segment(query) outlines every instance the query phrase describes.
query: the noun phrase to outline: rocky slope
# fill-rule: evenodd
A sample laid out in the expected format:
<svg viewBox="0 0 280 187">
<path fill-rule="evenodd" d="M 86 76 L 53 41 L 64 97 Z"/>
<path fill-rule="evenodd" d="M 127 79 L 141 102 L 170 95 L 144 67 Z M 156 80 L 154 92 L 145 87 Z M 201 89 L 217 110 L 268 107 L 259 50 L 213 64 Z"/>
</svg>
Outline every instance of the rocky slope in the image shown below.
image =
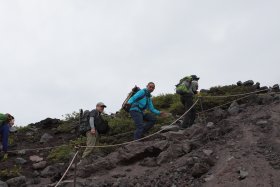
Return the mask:
<svg viewBox="0 0 280 187">
<path fill-rule="evenodd" d="M 119 147 L 108 155 L 102 154 L 93 154 L 91 158 L 83 162 L 77 169 L 77 181 L 76 186 L 119 186 L 124 187 L 137 186 L 166 186 L 171 187 L 200 186 L 204 187 L 267 186 L 276 187 L 280 185 L 280 103 L 280 96 L 277 92 L 258 95 L 252 95 L 242 104 L 235 102 L 226 110 L 218 108 L 214 111 L 208 112 L 205 116 L 200 115 L 195 125 L 185 130 L 180 130 L 177 125 L 170 127 L 163 132 L 146 140 Z M 50 150 L 38 150 L 24 151 L 9 154 L 9 159 L 5 162 L 1 162 L 0 169 L 2 175 L 1 179 L 11 186 L 54 186 L 66 169 L 75 150 L 69 156 L 69 160 L 62 162 L 50 162 L 47 158 Z M 68 142 L 76 137 L 75 130 L 75 124 L 72 125 L 72 133 L 59 133 L 55 130 L 60 122 L 50 119 L 33 125 L 33 129 L 17 134 L 16 149 L 56 146 Z M 60 186 L 73 186 L 74 169 L 71 169 Z M 15 178 L 11 176 L 17 176 L 17 170 L 21 170 L 21 176 Z M 28 140 L 28 132 L 32 138 L 37 134 L 37 138 Z M 7 184 L 0 182 L 1 187 Z M 13 166 L 17 164 L 20 168 Z M 5 170 L 7 174 L 3 175 Z"/>
</svg>

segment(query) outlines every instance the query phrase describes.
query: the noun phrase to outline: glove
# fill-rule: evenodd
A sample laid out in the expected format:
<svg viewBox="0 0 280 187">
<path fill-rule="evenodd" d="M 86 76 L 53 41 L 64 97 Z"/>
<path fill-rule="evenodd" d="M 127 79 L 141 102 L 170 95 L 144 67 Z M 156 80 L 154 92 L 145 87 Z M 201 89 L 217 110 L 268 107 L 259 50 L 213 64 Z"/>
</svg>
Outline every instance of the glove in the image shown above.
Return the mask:
<svg viewBox="0 0 280 187">
<path fill-rule="evenodd" d="M 8 155 L 9 154 L 5 153 L 1 161 L 6 161 L 8 159 Z"/>
</svg>

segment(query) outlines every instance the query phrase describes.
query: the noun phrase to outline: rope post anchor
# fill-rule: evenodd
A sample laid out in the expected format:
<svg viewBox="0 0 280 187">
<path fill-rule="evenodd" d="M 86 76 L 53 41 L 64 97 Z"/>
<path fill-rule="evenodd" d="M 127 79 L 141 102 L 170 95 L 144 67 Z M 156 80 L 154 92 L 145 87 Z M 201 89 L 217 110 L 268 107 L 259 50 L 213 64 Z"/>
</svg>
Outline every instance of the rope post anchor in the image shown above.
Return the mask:
<svg viewBox="0 0 280 187">
<path fill-rule="evenodd" d="M 77 177 L 77 157 L 75 157 L 74 164 L 74 177 L 73 184 L 74 182 L 73 186 L 76 187 Z M 77 146 L 75 148 L 77 153 L 78 151 L 79 153 L 80 148 L 81 147 Z"/>
<path fill-rule="evenodd" d="M 202 111 L 202 115 L 201 115 L 204 123 L 205 123 L 206 126 L 207 124 L 206 117 L 204 111 L 202 103 L 202 97 L 199 98 L 200 106 Z"/>
</svg>

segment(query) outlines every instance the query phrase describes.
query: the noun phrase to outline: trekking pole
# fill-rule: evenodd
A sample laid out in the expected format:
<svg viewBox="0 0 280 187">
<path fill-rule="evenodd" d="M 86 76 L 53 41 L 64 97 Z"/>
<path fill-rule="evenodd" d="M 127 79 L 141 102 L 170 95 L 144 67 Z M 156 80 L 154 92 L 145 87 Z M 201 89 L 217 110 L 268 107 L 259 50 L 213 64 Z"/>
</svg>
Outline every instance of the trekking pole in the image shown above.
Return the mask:
<svg viewBox="0 0 280 187">
<path fill-rule="evenodd" d="M 83 109 L 80 109 L 79 112 L 79 123 L 77 131 L 76 135 L 77 134 L 79 136 L 80 136 L 79 129 L 81 125 L 81 119 L 83 115 Z"/>
</svg>

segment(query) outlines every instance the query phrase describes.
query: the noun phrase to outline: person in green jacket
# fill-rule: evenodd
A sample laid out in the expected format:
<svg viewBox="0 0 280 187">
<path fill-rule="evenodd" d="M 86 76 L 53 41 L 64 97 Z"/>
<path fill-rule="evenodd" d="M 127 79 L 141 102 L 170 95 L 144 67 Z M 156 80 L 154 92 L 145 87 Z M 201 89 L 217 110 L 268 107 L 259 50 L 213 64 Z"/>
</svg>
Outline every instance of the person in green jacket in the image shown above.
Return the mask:
<svg viewBox="0 0 280 187">
<path fill-rule="evenodd" d="M 194 95 L 198 93 L 197 91 L 198 89 L 198 83 L 199 77 L 198 77 L 195 75 L 190 75 L 192 76 L 187 76 L 180 80 L 179 84 L 176 85 L 176 93 L 180 95 L 180 99 L 185 108 L 185 111 L 189 110 L 193 104 L 193 99 Z M 184 129 L 189 127 L 192 126 L 195 120 L 196 112 L 195 113 L 195 108 L 192 108 L 184 117 L 183 121 L 181 125 L 181 128 Z"/>
<path fill-rule="evenodd" d="M 11 115 L 7 113 L 8 114 L 1 114 L 0 112 L 0 131 L 2 146 L 3 147 L 2 150 L 4 153 L 3 161 L 4 159 L 5 161 L 8 157 L 7 150 L 8 152 L 8 141 L 10 129 L 14 124 L 14 117 Z"/>
</svg>

